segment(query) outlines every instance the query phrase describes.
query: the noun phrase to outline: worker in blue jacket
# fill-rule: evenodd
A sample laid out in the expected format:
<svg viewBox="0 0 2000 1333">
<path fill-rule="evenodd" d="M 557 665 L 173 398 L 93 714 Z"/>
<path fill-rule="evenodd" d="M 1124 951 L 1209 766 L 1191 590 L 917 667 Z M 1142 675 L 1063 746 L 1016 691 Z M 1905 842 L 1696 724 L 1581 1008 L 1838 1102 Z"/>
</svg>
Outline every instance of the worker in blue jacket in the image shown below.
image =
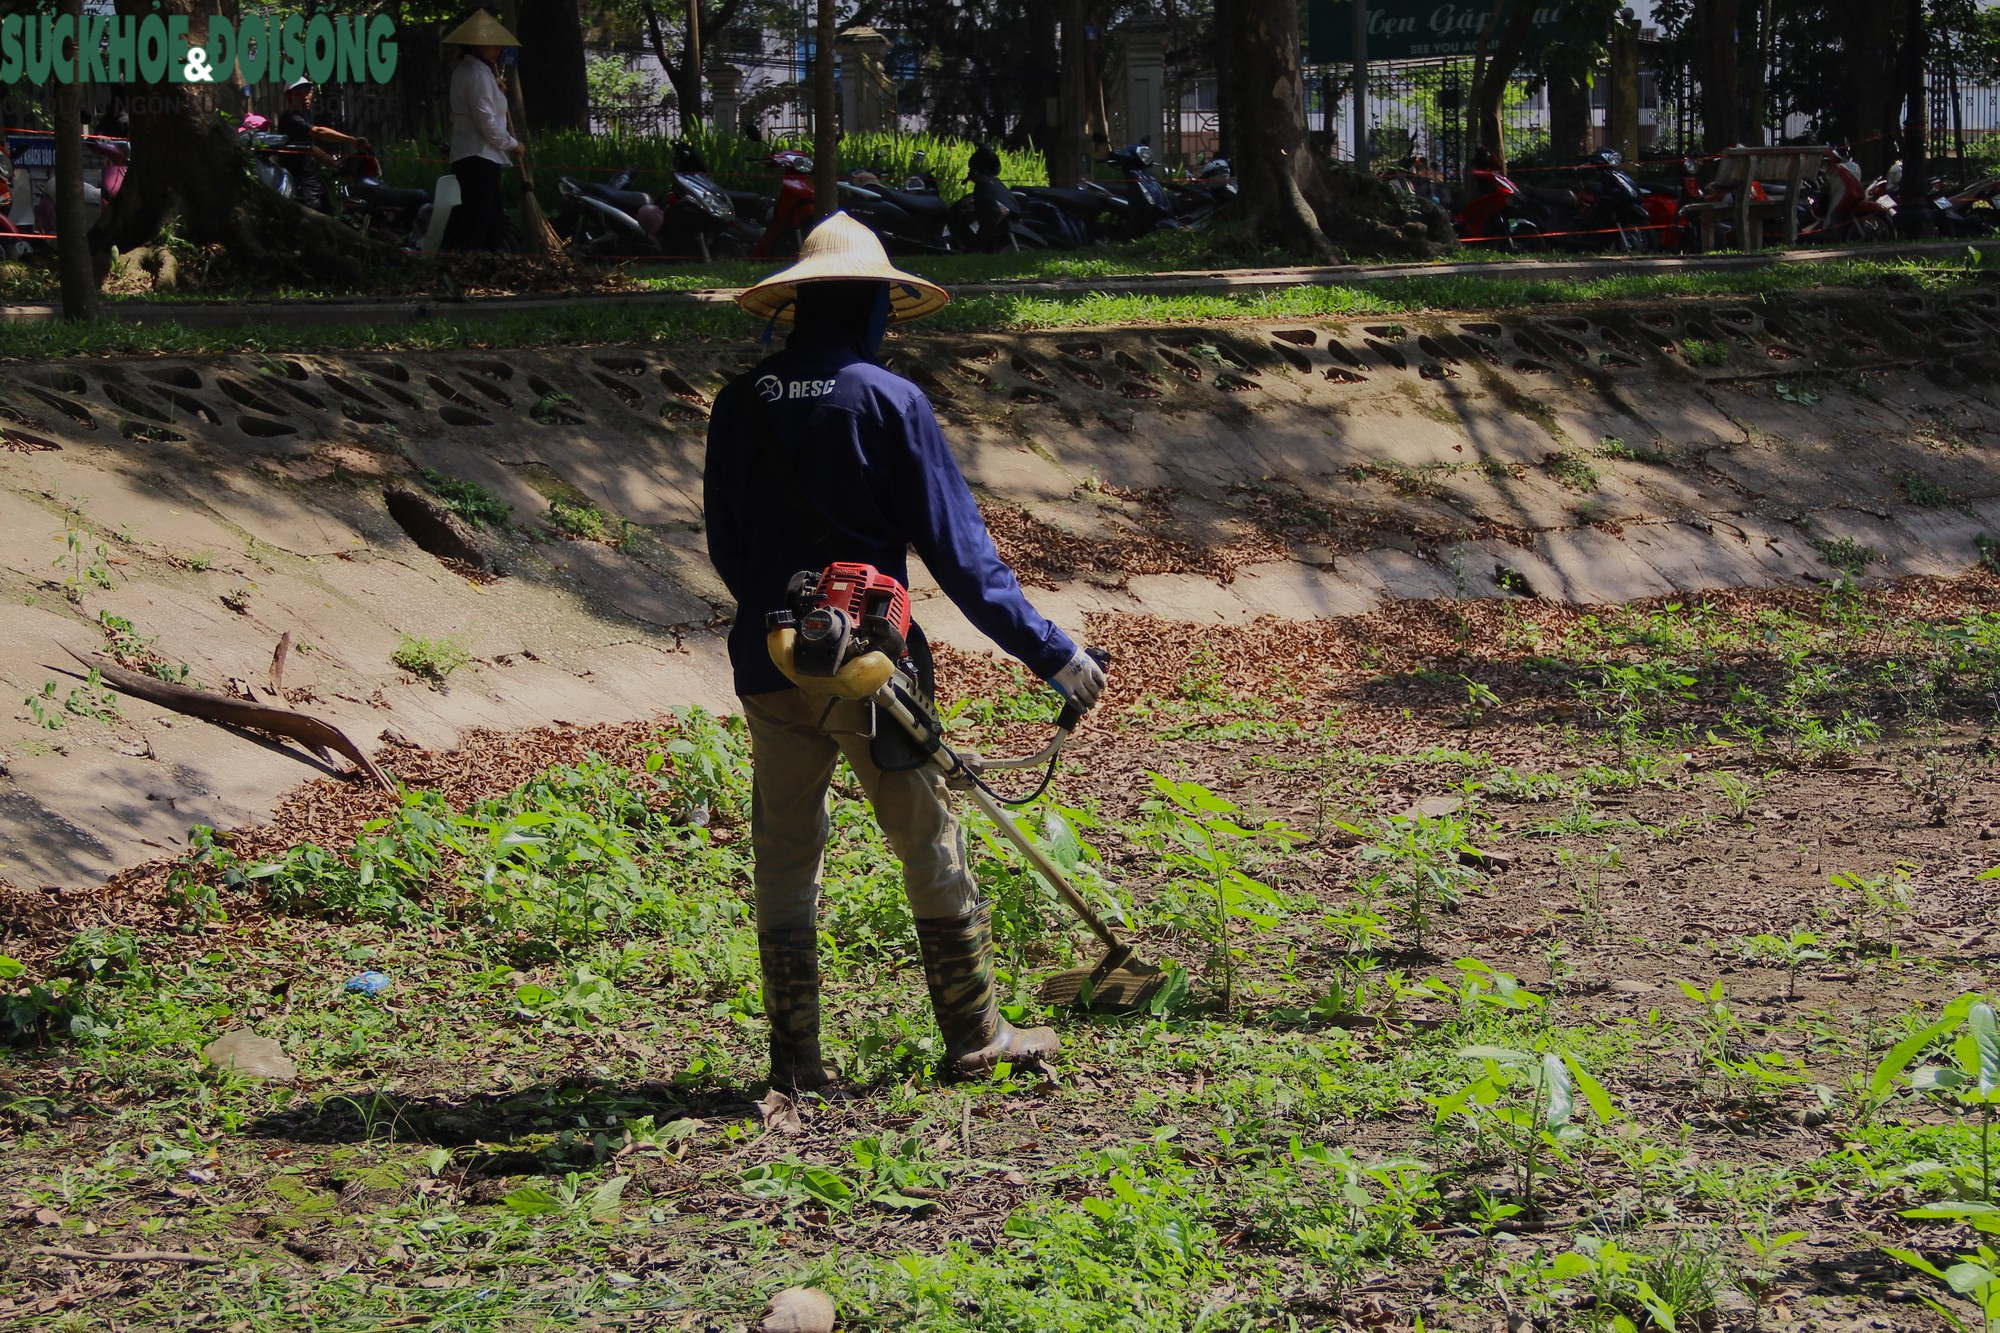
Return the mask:
<svg viewBox="0 0 2000 1333">
<path fill-rule="evenodd" d="M 885 772 L 872 759 L 859 704 L 806 696 L 771 661 L 765 643 L 765 614 L 785 607 L 792 575 L 840 561 L 869 563 L 905 584 L 910 549 L 972 623 L 1083 709 L 1095 704 L 1106 682 L 1102 667 L 1030 605 L 993 543 L 923 392 L 874 360 L 888 324 L 932 314 L 950 299 L 939 286 L 893 268 L 874 233 L 841 212 L 815 227 L 795 264 L 743 292 L 738 302 L 752 314 L 794 326 L 786 347 L 729 385 L 716 401 L 708 434 L 704 497 L 709 555 L 738 605 L 728 649 L 752 744 L 754 888 L 774 1087 L 809 1092 L 829 1083 L 821 1057 L 816 916 L 828 820 L 827 791 L 837 757 L 845 755 L 902 867 L 950 1075 L 975 1076 L 1002 1062 L 1033 1065 L 1059 1048 L 1052 1029 L 1017 1030 L 1000 1017 L 994 985 L 991 910 L 972 877 L 963 833 L 935 767 Z"/>
</svg>

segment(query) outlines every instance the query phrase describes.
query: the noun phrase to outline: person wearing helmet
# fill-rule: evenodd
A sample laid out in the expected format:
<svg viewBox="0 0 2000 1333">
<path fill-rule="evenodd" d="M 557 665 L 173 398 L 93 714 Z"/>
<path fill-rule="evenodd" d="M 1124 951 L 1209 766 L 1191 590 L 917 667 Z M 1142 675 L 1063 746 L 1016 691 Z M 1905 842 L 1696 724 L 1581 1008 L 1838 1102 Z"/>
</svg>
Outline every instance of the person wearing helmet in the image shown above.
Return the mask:
<svg viewBox="0 0 2000 1333">
<path fill-rule="evenodd" d="M 289 160 L 298 202 L 320 211 L 327 211 L 328 197 L 320 167 L 336 164 L 338 151 L 368 148 L 368 141 L 319 123 L 314 112 L 315 88 L 309 79 L 301 78 L 286 87 L 284 109 L 277 121 L 276 129 L 287 136 Z"/>
<path fill-rule="evenodd" d="M 950 299 L 941 287 L 893 267 L 875 234 L 842 212 L 813 228 L 796 263 L 741 293 L 741 307 L 770 322 L 793 325 L 786 347 L 731 383 L 716 400 L 708 432 L 704 488 L 707 541 L 713 564 L 738 604 L 727 645 L 752 747 L 754 891 L 774 1088 L 810 1092 L 830 1082 L 821 1057 L 816 915 L 828 825 L 827 792 L 835 761 L 844 753 L 902 867 L 931 999 L 944 1040 L 946 1076 L 977 1076 L 999 1063 L 1037 1065 L 1060 1046 L 1052 1029 L 1016 1030 L 999 1015 L 994 983 L 991 905 L 981 900 L 942 777 L 933 767 L 884 772 L 871 759 L 862 705 L 808 697 L 774 664 L 765 647 L 765 615 L 786 608 L 791 575 L 839 561 L 866 562 L 906 584 L 910 549 L 971 623 L 1084 709 L 1097 702 L 1105 673 L 1076 643 L 1036 611 L 999 555 L 923 392 L 875 359 L 887 325 L 932 314 Z M 928 650 L 913 630 L 911 650 L 928 678 Z"/>
<path fill-rule="evenodd" d="M 507 225 L 500 174 L 511 158 L 520 156 L 523 146 L 509 130 L 507 100 L 497 74 L 504 49 L 519 47 L 519 43 L 490 12 L 481 8 L 444 38 L 445 45 L 457 45 L 462 53 L 449 82 L 452 129 L 450 145 L 451 169 L 460 187 L 460 201 L 450 213 L 439 248 L 446 250 L 498 250 L 506 247 Z"/>
</svg>

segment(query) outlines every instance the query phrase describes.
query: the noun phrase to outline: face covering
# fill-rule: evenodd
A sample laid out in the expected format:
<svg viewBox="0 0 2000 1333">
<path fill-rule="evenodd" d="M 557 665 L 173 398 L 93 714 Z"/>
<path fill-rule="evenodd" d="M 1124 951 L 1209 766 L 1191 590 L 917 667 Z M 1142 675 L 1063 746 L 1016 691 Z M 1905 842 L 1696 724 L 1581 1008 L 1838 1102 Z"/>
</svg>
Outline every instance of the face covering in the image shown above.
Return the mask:
<svg viewBox="0 0 2000 1333">
<path fill-rule="evenodd" d="M 859 351 L 871 359 L 875 358 L 884 339 L 891 309 L 891 292 L 889 284 L 883 283 L 870 315 Z"/>
</svg>

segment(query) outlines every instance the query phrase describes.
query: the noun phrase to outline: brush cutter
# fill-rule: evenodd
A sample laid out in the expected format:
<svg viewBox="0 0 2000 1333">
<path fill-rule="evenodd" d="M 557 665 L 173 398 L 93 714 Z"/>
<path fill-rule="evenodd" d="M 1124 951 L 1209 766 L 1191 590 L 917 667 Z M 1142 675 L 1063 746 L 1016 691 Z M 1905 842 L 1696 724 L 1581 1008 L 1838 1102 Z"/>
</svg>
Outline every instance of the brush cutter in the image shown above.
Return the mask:
<svg viewBox="0 0 2000 1333">
<path fill-rule="evenodd" d="M 1146 961 L 1087 903 L 1058 868 L 1006 812 L 1003 805 L 1024 805 L 1038 798 L 1051 782 L 1061 749 L 1081 719 L 1081 710 L 1066 701 L 1049 744 L 1031 756 L 995 760 L 951 748 L 919 682 L 923 676 L 910 651 L 911 623 L 907 591 L 898 582 L 866 564 L 835 563 L 820 573 L 801 572 L 788 588 L 792 609 L 767 615 L 767 647 L 774 662 L 795 684 L 815 695 L 855 701 L 869 705 L 872 760 L 884 771 L 902 771 L 929 764 L 938 768 L 953 788 L 963 790 L 1109 951 L 1097 964 L 1069 969 L 1045 979 L 1037 995 L 1046 1004 L 1081 1005 L 1101 1014 L 1139 1010 L 1166 981 L 1166 973 Z M 983 777 L 993 770 L 1044 768 L 1040 785 L 1024 798 L 1010 799 L 995 791 Z M 1109 659 L 1092 649 L 1102 665 Z"/>
</svg>

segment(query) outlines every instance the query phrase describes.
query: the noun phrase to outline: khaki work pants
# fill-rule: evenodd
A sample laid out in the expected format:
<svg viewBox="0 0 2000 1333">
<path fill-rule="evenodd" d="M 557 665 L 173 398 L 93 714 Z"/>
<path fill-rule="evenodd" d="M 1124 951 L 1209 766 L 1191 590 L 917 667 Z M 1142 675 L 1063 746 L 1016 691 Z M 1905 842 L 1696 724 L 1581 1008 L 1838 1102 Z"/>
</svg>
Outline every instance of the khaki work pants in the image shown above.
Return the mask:
<svg viewBox="0 0 2000 1333">
<path fill-rule="evenodd" d="M 916 919 L 955 918 L 973 910 L 979 895 L 968 865 L 963 831 L 952 809 L 942 774 L 930 765 L 912 771 L 885 773 L 873 764 L 866 735 L 867 711 L 863 704 L 840 701 L 821 727 L 826 701 L 789 689 L 742 697 L 753 757 L 752 833 L 757 924 L 761 932 L 814 926 L 824 850 L 829 831 L 828 790 L 836 759 L 844 753 L 869 800 L 877 822 L 903 866 L 905 891 Z"/>
</svg>

